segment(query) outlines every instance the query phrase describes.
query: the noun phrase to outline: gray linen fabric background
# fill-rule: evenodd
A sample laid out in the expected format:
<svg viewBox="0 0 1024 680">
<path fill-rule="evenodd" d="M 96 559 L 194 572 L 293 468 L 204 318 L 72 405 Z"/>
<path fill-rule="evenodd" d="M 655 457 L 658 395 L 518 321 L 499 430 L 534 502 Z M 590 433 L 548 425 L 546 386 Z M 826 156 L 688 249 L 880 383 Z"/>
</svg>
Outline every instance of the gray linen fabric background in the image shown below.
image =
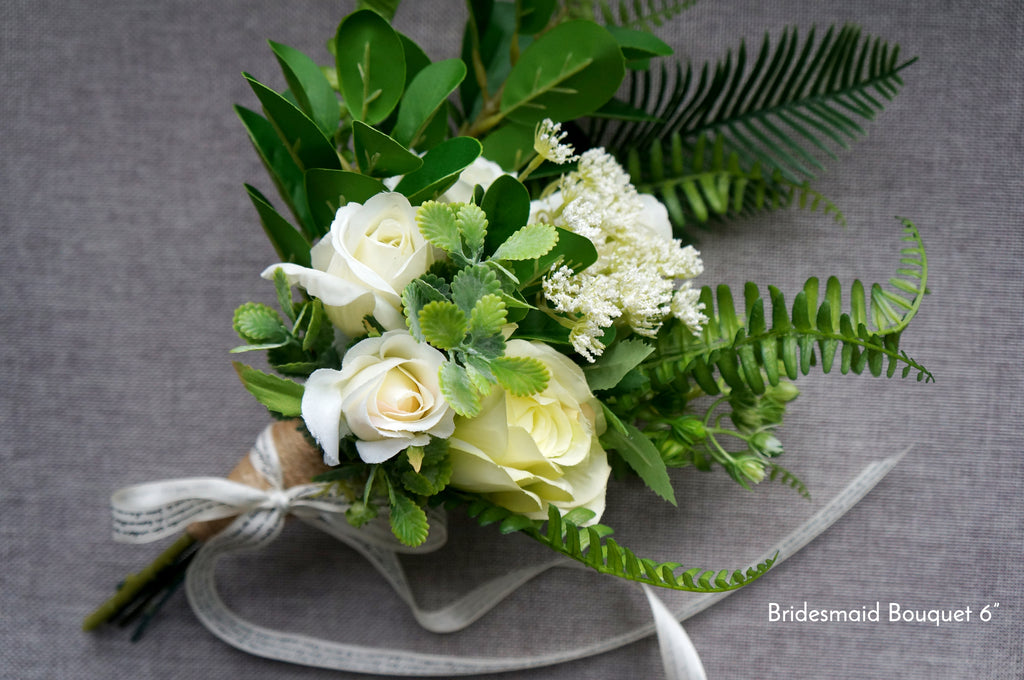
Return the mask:
<svg viewBox="0 0 1024 680">
<path fill-rule="evenodd" d="M 921 58 L 906 74 L 907 87 L 853 149 L 840 155 L 818 185 L 849 217 L 845 229 L 818 215 L 792 209 L 722 226 L 700 238 L 707 269 L 700 282 L 776 284 L 791 298 L 808 275 L 885 281 L 896 267 L 900 214 L 917 222 L 929 251 L 931 293 L 904 339 L 904 349 L 934 372 L 937 383 L 816 375 L 798 381 L 805 393 L 793 406 L 783 433 L 787 466 L 805 477 L 816 497 L 812 504 L 771 483 L 744 493 L 720 474 L 677 473 L 678 511 L 631 483 L 615 488 L 609 518 L 626 542 L 659 557 L 712 566 L 741 566 L 810 514 L 867 463 L 916 445 L 888 477 L 835 526 L 761 580 L 685 623 L 711 678 L 1023 678 L 1024 512 L 1021 501 L 1022 340 L 1024 10 L 1019 2 L 705 0 L 658 31 L 684 57 L 715 60 L 744 37 L 756 45 L 764 31 L 852 21 Z M 322 0 L 173 2 L 14 0 L 0 7 L 0 261 L 1 487 L 0 504 L 0 678 L 348 678 L 351 674 L 297 667 L 244 655 L 216 639 L 197 623 L 181 594 L 169 604 L 141 643 L 131 644 L 125 631 L 79 632 L 81 618 L 110 593 L 122 575 L 149 562 L 159 546 L 123 546 L 110 541 L 108 495 L 129 483 L 227 472 L 266 422 L 265 413 L 240 387 L 230 364 L 232 310 L 247 300 L 271 301 L 272 290 L 257 274 L 275 260 L 242 189 L 242 181 L 271 189 L 230 105 L 258 106 L 240 72 L 281 85 L 268 37 L 327 59 L 323 44 L 352 3 Z M 545 575 L 463 633 L 440 637 L 422 632 L 386 586 L 353 552 L 301 526 L 290 526 L 268 550 L 230 560 L 219 573 L 228 604 L 252 620 L 344 641 L 440 653 L 511 656 L 593 642 L 645 623 L 650 619 L 638 589 L 571 570 Z M 500 538 L 453 517 L 452 546 L 440 554 L 406 561 L 428 606 L 517 564 L 544 557 L 526 538 Z M 508 678 L 662 678 L 656 643 L 652 638 L 573 664 L 493 676 Z M 437 59 L 455 54 L 463 3 L 406 1 L 395 22 Z M 770 603 L 818 608 L 884 607 L 880 623 L 769 623 Z M 888 601 L 914 609 L 973 609 L 972 622 L 939 626 L 884 621 Z M 990 622 L 977 621 L 979 608 L 998 602 Z"/>
</svg>

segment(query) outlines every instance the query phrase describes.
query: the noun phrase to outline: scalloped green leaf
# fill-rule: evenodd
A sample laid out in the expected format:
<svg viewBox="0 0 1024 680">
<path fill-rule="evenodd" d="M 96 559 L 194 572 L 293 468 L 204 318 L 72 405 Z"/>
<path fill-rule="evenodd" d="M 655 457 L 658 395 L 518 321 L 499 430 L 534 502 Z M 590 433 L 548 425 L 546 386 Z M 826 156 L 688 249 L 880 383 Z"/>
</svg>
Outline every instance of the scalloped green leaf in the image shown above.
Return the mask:
<svg viewBox="0 0 1024 680">
<path fill-rule="evenodd" d="M 496 275 L 492 270 L 485 266 L 477 265 L 460 270 L 453 278 L 451 284 L 452 298 L 456 305 L 467 314 L 471 313 L 479 300 L 485 296 L 500 296 L 502 291 Z"/>
<path fill-rule="evenodd" d="M 249 302 L 242 305 L 235 310 L 233 317 L 233 328 L 240 337 L 247 342 L 254 343 L 278 343 L 283 341 L 287 338 L 288 332 L 278 312 L 265 304 L 253 302 Z"/>
<path fill-rule="evenodd" d="M 469 321 L 468 332 L 473 335 L 488 336 L 500 334 L 503 327 L 507 322 L 507 311 L 505 302 L 499 296 L 489 294 L 481 297 L 474 306 L 471 312 Z"/>
<path fill-rule="evenodd" d="M 554 226 L 543 224 L 529 224 L 521 228 L 512 234 L 494 251 L 492 258 L 498 260 L 532 260 L 537 259 L 549 253 L 559 240 L 559 234 Z"/>
<path fill-rule="evenodd" d="M 547 386 L 549 378 L 549 373 L 546 367 L 537 359 L 530 357 L 518 357 L 502 356 L 490 362 L 491 369 L 498 383 L 510 393 L 516 396 L 526 396 L 543 391 Z"/>
<path fill-rule="evenodd" d="M 427 538 L 429 531 L 429 523 L 425 512 L 417 503 L 400 491 L 392 488 L 390 492 L 390 526 L 395 537 L 403 544 L 412 547 L 420 546 Z"/>
<path fill-rule="evenodd" d="M 454 303 L 447 301 L 431 301 L 424 305 L 418 314 L 419 326 L 427 342 L 440 349 L 450 350 L 459 346 L 465 336 L 468 323 L 466 314 Z"/>
<path fill-rule="evenodd" d="M 416 220 L 422 235 L 435 246 L 449 253 L 461 253 L 462 244 L 455 212 L 450 205 L 433 201 L 429 201 L 421 205 L 416 215 Z"/>
<path fill-rule="evenodd" d="M 440 387 L 442 394 L 456 413 L 466 417 L 474 417 L 479 413 L 481 406 L 481 399 L 480 395 L 473 385 L 465 368 L 451 361 L 442 364 L 440 371 Z"/>
</svg>

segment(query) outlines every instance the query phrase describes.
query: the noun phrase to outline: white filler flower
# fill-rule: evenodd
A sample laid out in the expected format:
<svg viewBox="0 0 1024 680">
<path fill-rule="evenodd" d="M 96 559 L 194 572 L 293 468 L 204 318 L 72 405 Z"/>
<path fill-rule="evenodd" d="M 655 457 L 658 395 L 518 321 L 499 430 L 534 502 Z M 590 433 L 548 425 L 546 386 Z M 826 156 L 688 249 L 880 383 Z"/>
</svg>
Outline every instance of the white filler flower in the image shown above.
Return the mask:
<svg viewBox="0 0 1024 680">
<path fill-rule="evenodd" d="M 579 274 L 563 266 L 550 273 L 543 282 L 545 296 L 555 309 L 575 320 L 569 337 L 576 351 L 591 362 L 605 350 L 600 340 L 607 328 L 618 322 L 627 325 L 640 336 L 654 337 L 668 315 L 680 318 L 695 335 L 707 319 L 701 312 L 703 306 L 688 281 L 703 272 L 703 264 L 696 249 L 671 238 L 671 227 L 665 207 L 655 197 L 638 194 L 628 175 L 612 156 L 601 149 L 590 149 L 582 155 L 577 170 L 562 176 L 558 191 L 532 204 L 530 222 L 541 221 L 568 229 L 591 240 L 598 251 L 598 261 Z"/>
</svg>

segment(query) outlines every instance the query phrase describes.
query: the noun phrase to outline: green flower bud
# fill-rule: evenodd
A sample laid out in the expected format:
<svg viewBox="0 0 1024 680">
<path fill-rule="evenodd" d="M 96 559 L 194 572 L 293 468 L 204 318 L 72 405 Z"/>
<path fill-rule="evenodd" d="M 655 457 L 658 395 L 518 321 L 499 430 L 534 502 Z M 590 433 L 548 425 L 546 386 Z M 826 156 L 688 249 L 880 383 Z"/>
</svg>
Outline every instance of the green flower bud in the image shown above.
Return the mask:
<svg viewBox="0 0 1024 680">
<path fill-rule="evenodd" d="M 768 432 L 763 432 L 756 433 L 749 441 L 750 446 L 758 452 L 770 457 L 776 457 L 780 455 L 784 452 L 781 442 L 774 436 Z"/>
<path fill-rule="evenodd" d="M 782 403 L 786 403 L 795 399 L 799 396 L 800 392 L 798 388 L 791 382 L 786 381 L 782 381 L 768 390 L 768 396 L 774 400 Z"/>
<path fill-rule="evenodd" d="M 752 456 L 738 458 L 735 465 L 735 470 L 744 477 L 755 483 L 760 483 L 765 478 L 765 470 L 764 463 L 759 459 Z"/>
<path fill-rule="evenodd" d="M 374 504 L 368 504 L 361 501 L 355 501 L 346 511 L 346 519 L 353 527 L 359 528 L 379 515 L 377 508 Z"/>
<path fill-rule="evenodd" d="M 689 443 L 693 443 L 705 439 L 707 435 L 706 429 L 702 421 L 696 418 L 690 417 L 683 417 L 672 422 L 672 428 L 677 437 Z"/>
</svg>

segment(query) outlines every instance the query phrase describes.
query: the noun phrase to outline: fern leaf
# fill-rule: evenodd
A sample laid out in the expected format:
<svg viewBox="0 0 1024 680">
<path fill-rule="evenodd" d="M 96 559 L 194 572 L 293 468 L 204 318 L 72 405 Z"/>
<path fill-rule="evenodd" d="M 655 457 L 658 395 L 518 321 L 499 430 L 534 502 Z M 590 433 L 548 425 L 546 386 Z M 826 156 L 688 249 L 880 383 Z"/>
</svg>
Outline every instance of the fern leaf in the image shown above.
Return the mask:
<svg viewBox="0 0 1024 680">
<path fill-rule="evenodd" d="M 617 25 L 634 29 L 652 31 L 654 26 L 660 26 L 666 21 L 674 17 L 695 4 L 697 0 L 619 0 L 617 4 L 617 10 L 613 9 L 611 0 L 598 0 L 598 9 L 601 18 L 606 25 Z"/>
<path fill-rule="evenodd" d="M 610 537 L 613 532 L 612 528 L 599 524 L 583 527 L 574 521 L 573 513 L 564 516 L 552 505 L 548 505 L 548 521 L 531 520 L 481 499 L 461 494 L 451 494 L 447 500 L 449 505 L 465 505 L 469 515 L 477 518 L 481 524 L 498 523 L 503 532 L 520 531 L 542 544 L 600 573 L 676 590 L 706 593 L 714 593 L 735 590 L 757 579 L 771 568 L 777 556 L 768 559 L 743 571 L 712 570 L 696 567 L 677 573 L 684 566 L 677 562 L 658 562 L 645 558 L 640 558 Z"/>
<path fill-rule="evenodd" d="M 767 34 L 750 67 L 745 43 L 712 67 L 705 63 L 698 74 L 691 65 L 629 72 L 629 105 L 649 112 L 657 121 L 624 121 L 609 131 L 605 124 L 591 129 L 623 158 L 633 148 L 647 154 L 654 143 L 668 147 L 674 134 L 679 134 L 689 152 L 694 150 L 701 136 L 722 141 L 727 153 L 735 152 L 746 170 L 760 164 L 769 178 L 777 169 L 788 183 L 799 186 L 823 168 L 819 155 L 836 156 L 835 147 L 844 148 L 865 133 L 859 121 L 872 120 L 897 93 L 903 84 L 900 72 L 916 60 L 900 60 L 898 47 L 862 34 L 860 28 L 849 24 L 839 29 L 831 26 L 819 41 L 813 28 L 802 41 L 796 29 L 785 29 L 774 48 Z"/>
<path fill-rule="evenodd" d="M 734 308 L 732 294 L 728 286 L 719 286 L 717 296 L 706 286 L 700 295 L 709 319 L 700 338 L 695 338 L 680 324 L 666 325 L 653 354 L 638 369 L 655 391 L 672 386 L 675 392 L 687 390 L 691 379 L 707 394 L 720 393 L 719 378 L 732 389 L 746 389 L 756 394 L 764 393 L 767 384 L 777 385 L 783 376 L 794 379 L 819 365 L 825 373 L 833 371 L 838 354 L 840 372 L 892 377 L 900 367 L 902 378 L 914 373 L 919 381 L 933 382 L 932 374 L 898 347 L 901 333 L 916 313 L 927 290 L 927 259 L 916 226 L 904 219 L 899 273 L 889 281 L 894 291 L 875 284 L 869 297 L 859 279 L 851 285 L 848 311 L 843 311 L 842 289 L 836 278 L 829 278 L 819 304 L 820 285 L 816 278 L 809 279 L 788 310 L 782 291 L 770 286 L 767 305 L 756 285 L 748 282 L 744 291 L 746 314 L 741 318 Z"/>
</svg>

